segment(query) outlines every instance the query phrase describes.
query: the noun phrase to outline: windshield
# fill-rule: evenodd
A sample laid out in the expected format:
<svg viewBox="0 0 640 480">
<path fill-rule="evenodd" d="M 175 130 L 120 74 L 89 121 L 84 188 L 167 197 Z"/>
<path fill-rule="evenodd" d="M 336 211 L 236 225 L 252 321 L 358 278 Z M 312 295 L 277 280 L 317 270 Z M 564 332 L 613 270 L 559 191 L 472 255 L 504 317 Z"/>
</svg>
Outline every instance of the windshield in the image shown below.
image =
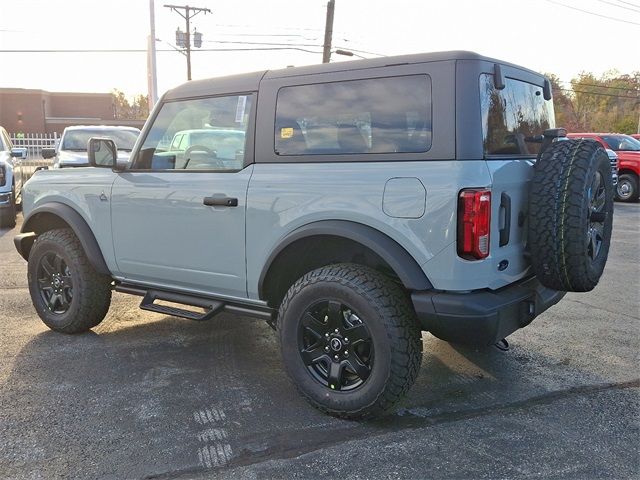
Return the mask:
<svg viewBox="0 0 640 480">
<path fill-rule="evenodd" d="M 611 149 L 615 151 L 640 151 L 640 142 L 632 137 L 627 135 L 603 135 L 602 137 L 604 141 L 608 144 Z"/>
<path fill-rule="evenodd" d="M 118 150 L 131 151 L 139 134 L 137 130 L 106 130 L 69 130 L 65 132 L 61 150 L 76 151 L 86 151 L 88 142 L 91 137 L 105 137 L 113 140 Z"/>
</svg>

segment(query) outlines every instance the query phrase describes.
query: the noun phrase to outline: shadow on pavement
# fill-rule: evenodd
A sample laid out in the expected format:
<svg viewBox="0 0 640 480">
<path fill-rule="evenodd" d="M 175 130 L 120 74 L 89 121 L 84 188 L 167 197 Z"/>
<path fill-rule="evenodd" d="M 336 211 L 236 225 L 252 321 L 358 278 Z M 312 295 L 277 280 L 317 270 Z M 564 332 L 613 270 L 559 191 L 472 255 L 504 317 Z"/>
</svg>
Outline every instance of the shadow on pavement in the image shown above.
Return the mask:
<svg viewBox="0 0 640 480">
<path fill-rule="evenodd" d="M 368 435 L 377 435 L 436 422 L 453 421 L 468 412 L 482 416 L 482 411 L 550 392 L 553 387 L 545 383 L 546 366 L 558 364 L 528 345 L 515 345 L 509 353 L 490 348 L 479 350 L 445 343 L 424 333 L 425 356 L 419 378 L 407 398 L 390 417 L 378 421 L 352 422 L 330 418 L 312 408 L 299 396 L 283 372 L 275 335 L 265 323 L 224 314 L 204 324 L 166 317 L 151 321 L 119 323 L 111 314 L 103 331 L 71 336 L 48 331 L 38 334 L 16 355 L 10 375 L 0 390 L 0 408 L 9 427 L 2 437 L 14 454 L 13 460 L 0 460 L 0 469 L 10 474 L 22 471 L 17 455 L 30 465 L 29 472 L 65 472 L 70 476 L 144 476 L 154 472 L 188 472 L 228 465 L 243 465 L 270 458 L 285 458 Z M 94 470 L 86 471 L 80 461 L 64 463 L 65 454 L 82 455 L 88 447 L 102 454 L 92 459 Z M 576 372 L 563 366 L 569 384 L 577 374 L 587 377 L 586 372 Z"/>
</svg>

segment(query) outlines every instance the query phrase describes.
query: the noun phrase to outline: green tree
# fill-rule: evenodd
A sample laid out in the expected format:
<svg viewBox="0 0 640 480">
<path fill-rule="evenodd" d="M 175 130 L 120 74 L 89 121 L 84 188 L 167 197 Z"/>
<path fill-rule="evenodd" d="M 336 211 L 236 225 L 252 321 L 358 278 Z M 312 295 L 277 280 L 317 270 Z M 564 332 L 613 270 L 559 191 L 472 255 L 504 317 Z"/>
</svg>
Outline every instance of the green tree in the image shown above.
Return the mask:
<svg viewBox="0 0 640 480">
<path fill-rule="evenodd" d="M 144 95 L 138 95 L 133 98 L 132 102 L 130 102 L 122 91 L 115 89 L 112 92 L 115 109 L 115 119 L 134 120 L 145 120 L 149 114 L 149 106 L 148 97 Z"/>
<path fill-rule="evenodd" d="M 577 118 L 576 113 L 573 107 L 572 99 L 569 93 L 571 91 L 563 87 L 563 83 L 557 75 L 553 74 L 545 74 L 551 83 L 554 102 L 554 106 L 557 126 L 565 128 L 569 131 L 576 131 L 577 127 Z"/>
<path fill-rule="evenodd" d="M 556 113 L 557 124 L 566 128 L 572 132 L 581 131 L 585 132 L 594 131 L 604 132 L 635 133 L 638 126 L 638 120 L 640 113 L 640 72 L 634 72 L 630 74 L 621 74 L 616 71 L 609 71 L 598 77 L 592 73 L 583 72 L 571 80 L 569 87 L 562 88 L 563 84 L 556 75 L 548 75 L 552 83 Z"/>
</svg>

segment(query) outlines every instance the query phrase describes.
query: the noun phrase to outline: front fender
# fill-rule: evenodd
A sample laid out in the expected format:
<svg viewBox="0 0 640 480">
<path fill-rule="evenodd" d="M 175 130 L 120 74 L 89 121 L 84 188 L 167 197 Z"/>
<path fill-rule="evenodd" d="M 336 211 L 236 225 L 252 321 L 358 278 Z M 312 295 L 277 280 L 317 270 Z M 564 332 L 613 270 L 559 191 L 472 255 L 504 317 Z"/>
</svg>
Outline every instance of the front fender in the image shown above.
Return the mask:
<svg viewBox="0 0 640 480">
<path fill-rule="evenodd" d="M 36 236 L 50 229 L 63 227 L 62 223 L 71 228 L 79 240 L 90 262 L 95 270 L 102 274 L 111 275 L 97 241 L 89 225 L 79 213 L 67 205 L 57 202 L 48 202 L 33 209 L 25 219 L 21 229 L 22 234 L 34 233 Z M 33 237 L 29 235 L 18 235 L 15 241 L 17 250 L 23 258 L 28 259 Z"/>
</svg>

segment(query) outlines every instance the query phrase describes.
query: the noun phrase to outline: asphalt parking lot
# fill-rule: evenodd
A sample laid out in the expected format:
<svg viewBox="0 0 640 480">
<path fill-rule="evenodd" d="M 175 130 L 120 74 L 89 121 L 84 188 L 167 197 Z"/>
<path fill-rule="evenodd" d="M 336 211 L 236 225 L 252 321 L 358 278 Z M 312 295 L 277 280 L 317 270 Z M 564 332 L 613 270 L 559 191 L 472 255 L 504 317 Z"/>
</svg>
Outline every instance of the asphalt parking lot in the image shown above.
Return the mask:
<svg viewBox="0 0 640 480">
<path fill-rule="evenodd" d="M 640 204 L 616 204 L 613 241 L 606 272 L 597 288 L 589 294 L 571 294 L 527 328 L 510 336 L 511 350 L 505 353 L 495 348 L 476 350 L 443 342 L 425 333 L 423 337 L 425 354 L 419 378 L 406 399 L 386 419 L 369 422 L 348 422 L 327 417 L 310 407 L 295 391 L 282 370 L 274 332 L 263 322 L 224 314 L 204 324 L 137 310 L 138 298 L 115 293 L 108 318 L 90 333 L 70 337 L 49 331 L 34 312 L 26 285 L 26 264 L 14 250 L 12 239 L 17 230 L 0 230 L 0 478 L 347 478 L 640 478 L 640 267 Z"/>
</svg>

